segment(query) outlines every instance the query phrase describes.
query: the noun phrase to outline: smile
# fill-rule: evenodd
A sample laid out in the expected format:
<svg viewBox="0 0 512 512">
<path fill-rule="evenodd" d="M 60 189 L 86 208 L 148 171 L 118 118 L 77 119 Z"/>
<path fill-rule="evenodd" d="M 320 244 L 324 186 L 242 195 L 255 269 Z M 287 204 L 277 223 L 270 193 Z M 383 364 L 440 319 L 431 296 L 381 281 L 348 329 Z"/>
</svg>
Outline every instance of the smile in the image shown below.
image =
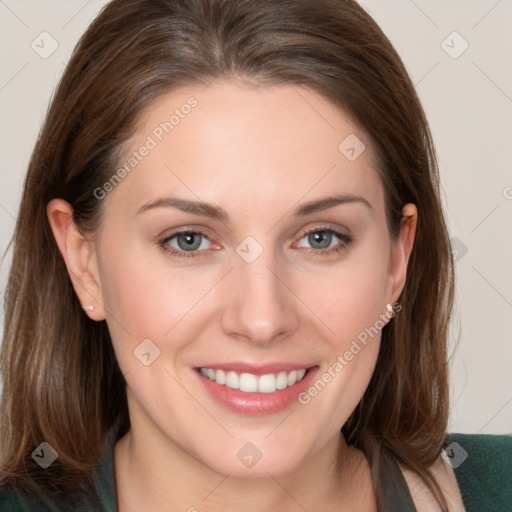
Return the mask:
<svg viewBox="0 0 512 512">
<path fill-rule="evenodd" d="M 239 363 L 222 363 L 193 368 L 193 374 L 208 397 L 221 406 L 239 414 L 259 416 L 283 411 L 294 404 L 299 404 L 298 399 L 299 394 L 307 389 L 312 383 L 320 368 L 318 365 L 312 366 L 279 362 L 262 366 Z"/>
<path fill-rule="evenodd" d="M 303 379 L 308 369 L 303 369 L 288 371 L 281 371 L 277 373 L 270 373 L 262 375 L 257 375 L 249 373 L 238 373 L 234 371 L 224 371 L 220 369 L 206 368 L 200 368 L 199 371 L 203 376 L 216 383 L 234 389 L 249 393 L 271 393 L 292 386 Z"/>
</svg>

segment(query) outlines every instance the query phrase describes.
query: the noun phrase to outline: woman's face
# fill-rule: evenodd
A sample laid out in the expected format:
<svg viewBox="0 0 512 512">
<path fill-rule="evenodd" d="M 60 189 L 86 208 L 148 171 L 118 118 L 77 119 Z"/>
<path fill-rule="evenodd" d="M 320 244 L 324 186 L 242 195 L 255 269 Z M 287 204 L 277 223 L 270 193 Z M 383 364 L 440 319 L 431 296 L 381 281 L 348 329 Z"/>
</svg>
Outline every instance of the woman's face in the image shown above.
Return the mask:
<svg viewBox="0 0 512 512">
<path fill-rule="evenodd" d="M 207 88 L 189 87 L 172 92 L 154 103 L 146 112 L 120 165 L 126 168 L 95 194 L 104 202 L 104 218 L 96 240 L 93 271 L 98 287 L 93 319 L 106 318 L 127 388 L 133 434 L 166 441 L 213 470 L 234 476 L 278 475 L 291 471 L 339 436 L 339 431 L 360 400 L 374 370 L 380 344 L 380 330 L 388 318 L 386 304 L 395 302 L 403 285 L 411 237 L 404 235 L 392 244 L 385 220 L 384 193 L 368 139 L 346 115 L 311 90 L 290 85 L 258 88 L 227 82 L 216 82 Z"/>
</svg>

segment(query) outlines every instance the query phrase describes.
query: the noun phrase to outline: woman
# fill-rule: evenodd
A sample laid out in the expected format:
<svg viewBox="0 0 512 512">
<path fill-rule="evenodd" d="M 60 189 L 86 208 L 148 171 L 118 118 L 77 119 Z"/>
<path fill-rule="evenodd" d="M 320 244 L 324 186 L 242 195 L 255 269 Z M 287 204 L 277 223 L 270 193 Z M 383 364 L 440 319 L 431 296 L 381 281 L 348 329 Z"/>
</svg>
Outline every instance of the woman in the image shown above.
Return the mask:
<svg viewBox="0 0 512 512">
<path fill-rule="evenodd" d="M 273 510 L 507 510 L 511 497 L 510 437 L 448 435 L 447 329 L 453 300 L 453 260 L 440 201 L 436 158 L 427 122 L 408 75 L 389 41 L 364 10 L 351 0 L 112 0 L 80 40 L 55 95 L 30 164 L 13 244 L 13 262 L 6 297 L 6 319 L 2 355 L 2 510 L 186 510 L 190 511 Z"/>
</svg>

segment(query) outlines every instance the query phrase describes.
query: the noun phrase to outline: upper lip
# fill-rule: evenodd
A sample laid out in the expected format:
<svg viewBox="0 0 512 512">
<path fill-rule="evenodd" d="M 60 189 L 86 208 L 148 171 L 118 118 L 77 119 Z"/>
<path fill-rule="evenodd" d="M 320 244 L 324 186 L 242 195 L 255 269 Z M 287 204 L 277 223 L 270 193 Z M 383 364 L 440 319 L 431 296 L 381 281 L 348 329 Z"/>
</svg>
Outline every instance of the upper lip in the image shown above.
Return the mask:
<svg viewBox="0 0 512 512">
<path fill-rule="evenodd" d="M 298 364 L 286 362 L 276 362 L 258 365 L 259 364 L 253 364 L 241 362 L 224 363 L 220 362 L 218 363 L 209 363 L 196 367 L 197 369 L 202 368 L 218 369 L 225 371 L 233 371 L 237 373 L 248 373 L 256 375 L 262 375 L 276 373 L 283 371 L 289 372 L 294 370 L 307 369 L 317 366 L 309 363 L 298 363 Z"/>
</svg>

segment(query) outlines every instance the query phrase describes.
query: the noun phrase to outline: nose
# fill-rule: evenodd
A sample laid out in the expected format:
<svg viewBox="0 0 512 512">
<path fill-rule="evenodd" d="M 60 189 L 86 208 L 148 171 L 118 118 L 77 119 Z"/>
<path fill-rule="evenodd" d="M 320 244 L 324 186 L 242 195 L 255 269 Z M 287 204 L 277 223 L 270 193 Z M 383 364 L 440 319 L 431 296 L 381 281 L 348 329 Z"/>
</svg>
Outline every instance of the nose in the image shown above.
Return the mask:
<svg viewBox="0 0 512 512">
<path fill-rule="evenodd" d="M 254 262 L 248 263 L 240 258 L 235 261 L 235 265 L 229 276 L 228 282 L 224 284 L 227 288 L 222 316 L 222 328 L 227 335 L 237 338 L 258 346 L 268 346 L 292 335 L 298 329 L 300 318 L 297 310 L 299 302 L 286 283 L 286 273 L 277 267 L 273 255 L 273 251 L 267 250 Z"/>
</svg>

